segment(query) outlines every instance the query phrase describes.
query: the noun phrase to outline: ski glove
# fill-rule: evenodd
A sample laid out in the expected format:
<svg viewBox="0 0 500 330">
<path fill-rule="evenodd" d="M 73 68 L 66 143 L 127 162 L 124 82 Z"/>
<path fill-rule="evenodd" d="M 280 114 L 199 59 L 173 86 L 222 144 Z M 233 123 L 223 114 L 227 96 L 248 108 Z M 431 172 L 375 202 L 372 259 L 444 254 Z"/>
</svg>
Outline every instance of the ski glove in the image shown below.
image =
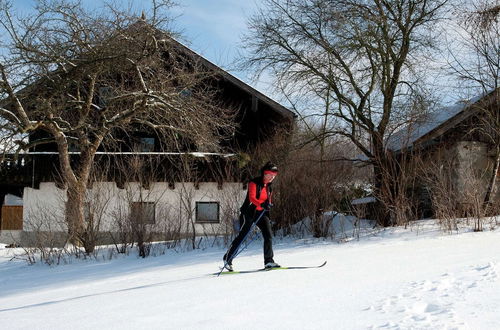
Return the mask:
<svg viewBox="0 0 500 330">
<path fill-rule="evenodd" d="M 269 211 L 273 205 L 274 204 L 272 204 L 267 201 L 263 203 L 262 202 L 261 206 L 264 210 Z"/>
</svg>

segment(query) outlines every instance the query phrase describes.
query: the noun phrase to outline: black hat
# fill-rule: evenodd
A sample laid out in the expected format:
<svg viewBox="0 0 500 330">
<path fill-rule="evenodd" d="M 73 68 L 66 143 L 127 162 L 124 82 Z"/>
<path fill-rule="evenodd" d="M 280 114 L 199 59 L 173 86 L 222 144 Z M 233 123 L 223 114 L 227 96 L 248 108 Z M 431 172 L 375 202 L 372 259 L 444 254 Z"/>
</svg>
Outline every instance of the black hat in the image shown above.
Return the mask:
<svg viewBox="0 0 500 330">
<path fill-rule="evenodd" d="M 262 167 L 261 172 L 263 175 L 264 171 L 267 171 L 278 172 L 278 170 L 277 166 L 270 162 L 268 162 Z"/>
</svg>

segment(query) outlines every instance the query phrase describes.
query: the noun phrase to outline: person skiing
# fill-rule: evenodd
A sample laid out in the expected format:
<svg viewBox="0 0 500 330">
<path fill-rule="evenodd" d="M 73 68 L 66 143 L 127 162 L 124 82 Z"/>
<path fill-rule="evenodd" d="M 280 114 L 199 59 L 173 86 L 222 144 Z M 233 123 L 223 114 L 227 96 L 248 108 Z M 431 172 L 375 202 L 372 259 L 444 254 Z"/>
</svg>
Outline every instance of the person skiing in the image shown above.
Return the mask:
<svg viewBox="0 0 500 330">
<path fill-rule="evenodd" d="M 233 241 L 223 258 L 226 270 L 233 271 L 232 264 L 233 259 L 240 245 L 249 232 L 254 222 L 257 222 L 256 225 L 260 229 L 264 239 L 264 245 L 263 247 L 265 268 L 275 268 L 280 267 L 273 259 L 274 254 L 272 247 L 272 236 L 271 225 L 269 217 L 269 211 L 272 204 L 272 183 L 278 173 L 278 168 L 269 161 L 262 167 L 260 176 L 250 180 L 248 187 L 247 194 L 244 202 L 240 209 L 240 229 L 239 233 Z"/>
</svg>

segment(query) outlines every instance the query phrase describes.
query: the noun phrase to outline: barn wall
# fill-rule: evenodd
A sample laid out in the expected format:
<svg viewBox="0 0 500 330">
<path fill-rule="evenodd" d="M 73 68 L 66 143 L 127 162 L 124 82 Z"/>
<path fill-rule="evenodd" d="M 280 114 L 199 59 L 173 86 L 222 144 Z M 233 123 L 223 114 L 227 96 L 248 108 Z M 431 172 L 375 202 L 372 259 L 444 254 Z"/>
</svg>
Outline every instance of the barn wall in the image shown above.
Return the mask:
<svg viewBox="0 0 500 330">
<path fill-rule="evenodd" d="M 471 141 L 460 141 L 453 146 L 457 161 L 457 167 L 456 171 L 457 175 L 456 180 L 456 187 L 457 191 L 462 192 L 462 203 L 470 203 L 469 197 L 473 194 L 475 189 L 478 193 L 482 201 L 484 199 L 489 178 L 492 174 L 493 164 L 493 159 L 489 154 L 489 150 L 486 143 Z M 496 198 L 499 198 L 498 193 Z"/>
</svg>

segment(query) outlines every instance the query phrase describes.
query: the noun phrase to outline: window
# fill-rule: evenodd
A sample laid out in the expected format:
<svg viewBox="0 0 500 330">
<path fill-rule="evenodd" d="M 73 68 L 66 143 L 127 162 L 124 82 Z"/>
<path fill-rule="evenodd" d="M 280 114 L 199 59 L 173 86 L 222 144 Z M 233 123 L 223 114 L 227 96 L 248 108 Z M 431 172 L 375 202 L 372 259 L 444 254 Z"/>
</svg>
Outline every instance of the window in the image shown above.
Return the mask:
<svg viewBox="0 0 500 330">
<path fill-rule="evenodd" d="M 147 137 L 143 137 L 138 140 L 137 147 L 137 151 L 142 152 L 152 152 L 154 151 L 155 143 L 155 138 Z"/>
<path fill-rule="evenodd" d="M 103 86 L 98 88 L 98 104 L 99 106 L 104 107 L 107 105 L 107 101 L 114 96 L 113 90 L 111 87 L 107 86 Z"/>
<path fill-rule="evenodd" d="M 95 216 L 90 202 L 86 201 L 85 201 L 83 205 L 84 219 L 87 221 L 92 220 L 91 217 Z M 65 201 L 65 208 L 67 211 L 68 207 L 68 201 Z"/>
<path fill-rule="evenodd" d="M 219 223 L 219 202 L 196 202 L 196 223 Z"/>
<path fill-rule="evenodd" d="M 80 150 L 80 149 L 76 144 L 69 142 L 68 151 L 71 152 L 79 152 Z"/>
<path fill-rule="evenodd" d="M 143 224 L 155 224 L 155 203 L 151 202 L 132 202 L 131 205 L 131 219 L 134 223 Z"/>
<path fill-rule="evenodd" d="M 187 88 L 186 89 L 182 89 L 180 93 L 181 96 L 187 98 L 188 98 L 192 96 L 192 90 Z"/>
</svg>

